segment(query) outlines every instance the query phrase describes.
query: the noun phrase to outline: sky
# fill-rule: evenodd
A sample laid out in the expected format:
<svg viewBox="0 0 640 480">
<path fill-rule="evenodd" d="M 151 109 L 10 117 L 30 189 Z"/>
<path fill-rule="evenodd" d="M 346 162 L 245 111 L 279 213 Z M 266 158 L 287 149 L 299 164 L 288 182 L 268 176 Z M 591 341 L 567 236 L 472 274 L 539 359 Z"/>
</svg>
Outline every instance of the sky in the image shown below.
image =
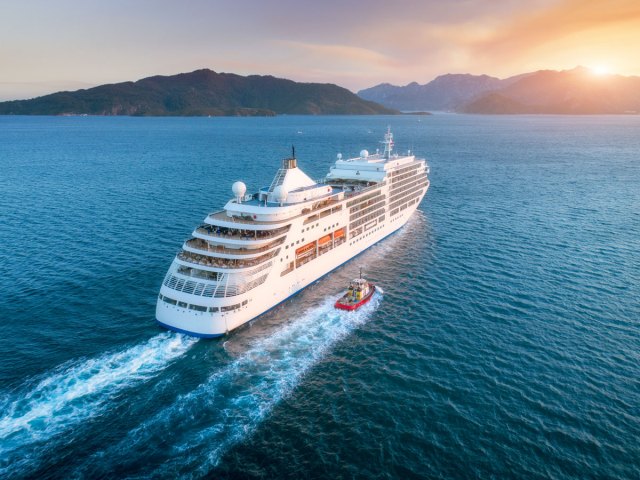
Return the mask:
<svg viewBox="0 0 640 480">
<path fill-rule="evenodd" d="M 74 90 L 102 84 L 140 79 L 152 75 L 169 75 L 203 68 L 241 74 L 266 74 L 308 82 L 334 83 L 355 91 L 385 82 L 403 86 L 414 81 L 423 84 L 444 73 L 486 74 L 502 78 L 541 69 L 565 70 L 581 65 L 607 72 L 640 76 L 640 0 L 358 0 L 264 0 L 260 1 L 238 0 L 0 0 L 0 100 L 27 98 L 63 90 Z"/>
</svg>

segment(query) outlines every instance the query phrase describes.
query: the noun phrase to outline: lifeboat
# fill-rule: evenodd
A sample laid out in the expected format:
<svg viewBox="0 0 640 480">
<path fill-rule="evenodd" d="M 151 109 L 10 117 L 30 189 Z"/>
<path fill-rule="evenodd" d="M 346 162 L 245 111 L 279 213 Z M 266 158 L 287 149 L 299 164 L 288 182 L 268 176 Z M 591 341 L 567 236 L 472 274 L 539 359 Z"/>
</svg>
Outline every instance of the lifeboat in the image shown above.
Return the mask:
<svg viewBox="0 0 640 480">
<path fill-rule="evenodd" d="M 335 304 L 335 308 L 343 310 L 348 310 L 350 311 L 355 310 L 370 301 L 376 289 L 375 285 L 370 283 L 365 279 L 359 278 L 351 281 L 347 291 Z"/>
</svg>

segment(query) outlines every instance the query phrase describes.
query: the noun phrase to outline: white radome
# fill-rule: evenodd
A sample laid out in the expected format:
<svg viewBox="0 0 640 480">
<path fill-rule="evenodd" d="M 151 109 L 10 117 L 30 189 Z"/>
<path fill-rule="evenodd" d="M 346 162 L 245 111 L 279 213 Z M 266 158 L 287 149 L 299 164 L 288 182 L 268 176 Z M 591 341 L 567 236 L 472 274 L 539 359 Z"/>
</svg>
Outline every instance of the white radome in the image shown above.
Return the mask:
<svg viewBox="0 0 640 480">
<path fill-rule="evenodd" d="M 364 149 L 360 151 L 360 157 L 363 158 L 368 158 L 369 154 L 368 150 Z"/>
<path fill-rule="evenodd" d="M 277 202 L 281 203 L 286 201 L 288 195 L 288 191 L 287 190 L 284 186 L 280 185 L 276 187 L 275 187 L 273 191 L 273 194 Z"/>
<path fill-rule="evenodd" d="M 342 159 L 342 155 L 343 154 L 339 153 L 337 155 L 337 160 L 341 160 Z"/>
<path fill-rule="evenodd" d="M 242 197 L 246 194 L 247 189 L 246 185 L 242 182 L 238 181 L 232 184 L 232 191 L 235 197 Z"/>
</svg>

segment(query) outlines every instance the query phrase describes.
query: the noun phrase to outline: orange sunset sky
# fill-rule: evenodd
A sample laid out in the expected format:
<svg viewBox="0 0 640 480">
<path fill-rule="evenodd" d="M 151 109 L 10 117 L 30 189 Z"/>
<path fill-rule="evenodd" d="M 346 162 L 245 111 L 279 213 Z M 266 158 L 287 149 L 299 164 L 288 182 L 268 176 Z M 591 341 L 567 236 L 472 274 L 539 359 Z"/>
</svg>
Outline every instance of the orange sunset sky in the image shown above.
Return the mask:
<svg viewBox="0 0 640 480">
<path fill-rule="evenodd" d="M 443 73 L 483 73 L 500 77 L 541 69 L 569 69 L 581 64 L 604 72 L 640 75 L 640 0 L 530 0 L 377 1 L 343 1 L 331 0 L 307 2 L 303 0 L 237 1 L 96 0 L 24 0 L 20 2 L 0 0 L 0 100 L 31 97 L 55 91 L 137 79 L 156 74 L 173 74 L 203 68 L 242 74 L 270 74 L 300 81 L 333 82 L 355 91 L 383 82 L 403 85 L 412 81 L 424 83 Z"/>
</svg>

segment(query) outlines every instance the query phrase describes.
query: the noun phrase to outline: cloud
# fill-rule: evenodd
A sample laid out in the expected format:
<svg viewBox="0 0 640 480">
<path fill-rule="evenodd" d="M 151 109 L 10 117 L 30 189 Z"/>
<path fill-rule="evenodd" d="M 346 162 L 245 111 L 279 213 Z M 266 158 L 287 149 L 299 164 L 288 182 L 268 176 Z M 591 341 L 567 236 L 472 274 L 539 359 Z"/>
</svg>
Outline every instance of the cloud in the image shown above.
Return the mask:
<svg viewBox="0 0 640 480">
<path fill-rule="evenodd" d="M 69 78 L 95 84 L 137 79 L 147 75 L 177 73 L 205 67 L 242 74 L 270 74 L 302 81 L 332 82 L 355 90 L 383 82 L 405 84 L 415 80 L 422 84 L 443 73 L 482 73 L 505 76 L 542 68 L 571 68 L 577 64 L 603 65 L 621 73 L 640 73 L 640 58 L 632 47 L 640 43 L 640 0 L 612 0 L 605 2 L 582 0 L 459 0 L 399 0 L 391 4 L 388 0 L 326 0 L 322 2 L 233 0 L 194 0 L 183 4 L 165 0 L 115 0 L 111 2 L 60 0 L 65 5 L 38 0 L 0 4 L 0 81 L 24 84 L 0 84 L 0 96 L 27 94 L 30 81 L 62 82 Z"/>
<path fill-rule="evenodd" d="M 313 63 L 319 61 L 328 66 L 332 66 L 352 70 L 358 70 L 364 68 L 371 68 L 376 69 L 394 67 L 399 66 L 398 62 L 389 56 L 371 49 L 355 46 L 335 44 L 316 44 L 300 42 L 282 41 L 280 44 L 286 48 L 296 51 L 305 58 L 306 63 Z"/>
<path fill-rule="evenodd" d="M 594 49 L 598 50 L 598 45 L 604 40 L 613 50 L 621 37 L 636 37 L 636 44 L 640 43 L 640 3 L 636 0 L 610 0 L 606 2 L 596 2 L 581 0 L 568 0 L 542 10 L 518 15 L 506 24 L 498 28 L 484 40 L 478 41 L 469 45 L 475 57 L 484 62 L 506 62 L 525 63 L 534 60 L 543 65 L 550 57 L 562 57 L 571 52 L 583 52 Z M 625 44 L 619 44 L 617 48 L 625 48 Z M 580 62 L 581 58 L 575 58 L 574 63 Z M 611 50 L 612 56 L 617 52 Z"/>
</svg>

